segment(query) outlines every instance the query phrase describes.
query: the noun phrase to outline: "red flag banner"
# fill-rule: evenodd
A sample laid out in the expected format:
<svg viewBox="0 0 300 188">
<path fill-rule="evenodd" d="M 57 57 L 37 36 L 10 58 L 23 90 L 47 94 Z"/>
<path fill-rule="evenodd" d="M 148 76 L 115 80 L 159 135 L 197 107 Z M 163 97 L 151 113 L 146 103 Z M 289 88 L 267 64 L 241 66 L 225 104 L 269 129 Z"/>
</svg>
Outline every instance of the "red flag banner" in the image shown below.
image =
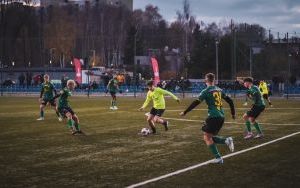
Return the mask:
<svg viewBox="0 0 300 188">
<path fill-rule="evenodd" d="M 154 76 L 154 83 L 156 86 L 158 82 L 159 83 L 160 82 L 159 71 L 158 60 L 157 62 L 156 58 L 151 58 L 151 60 Z"/>
<path fill-rule="evenodd" d="M 82 82 L 82 78 L 81 67 L 81 63 L 79 59 L 75 58 L 74 57 L 73 63 L 74 62 L 75 68 L 75 72 L 76 74 L 75 79 L 80 85 Z"/>
</svg>

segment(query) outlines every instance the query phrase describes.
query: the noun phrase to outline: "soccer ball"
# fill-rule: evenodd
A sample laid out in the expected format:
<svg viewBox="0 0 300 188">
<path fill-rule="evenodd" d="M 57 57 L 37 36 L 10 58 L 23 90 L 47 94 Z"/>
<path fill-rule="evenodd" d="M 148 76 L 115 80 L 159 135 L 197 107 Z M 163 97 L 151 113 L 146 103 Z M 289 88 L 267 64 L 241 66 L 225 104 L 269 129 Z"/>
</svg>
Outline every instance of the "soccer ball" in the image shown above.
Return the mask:
<svg viewBox="0 0 300 188">
<path fill-rule="evenodd" d="M 144 136 L 146 136 L 150 134 L 152 132 L 147 128 L 143 128 L 141 131 L 141 135 Z"/>
</svg>

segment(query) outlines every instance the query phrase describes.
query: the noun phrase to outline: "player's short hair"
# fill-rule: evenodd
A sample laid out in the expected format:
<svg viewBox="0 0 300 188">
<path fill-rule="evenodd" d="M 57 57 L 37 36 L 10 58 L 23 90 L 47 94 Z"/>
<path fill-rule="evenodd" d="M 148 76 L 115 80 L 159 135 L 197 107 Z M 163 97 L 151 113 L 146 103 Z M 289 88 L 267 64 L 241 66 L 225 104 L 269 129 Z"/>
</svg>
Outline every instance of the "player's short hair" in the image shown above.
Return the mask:
<svg viewBox="0 0 300 188">
<path fill-rule="evenodd" d="M 243 78 L 245 79 L 242 81 L 247 82 L 253 83 L 253 78 L 249 77 L 245 78 Z"/>
<path fill-rule="evenodd" d="M 44 77 L 49 77 L 47 78 L 51 77 L 47 74 L 46 74 L 42 77 L 46 78 Z"/>
<path fill-rule="evenodd" d="M 152 81 L 148 81 L 147 84 L 148 87 L 150 87 L 154 85 L 154 82 Z"/>
<path fill-rule="evenodd" d="M 209 82 L 213 82 L 215 79 L 215 75 L 212 73 L 208 73 L 205 75 L 205 79 Z"/>
<path fill-rule="evenodd" d="M 75 81 L 70 79 L 70 80 L 67 81 L 67 85 L 74 85 L 75 88 L 76 86 L 76 82 Z"/>
</svg>

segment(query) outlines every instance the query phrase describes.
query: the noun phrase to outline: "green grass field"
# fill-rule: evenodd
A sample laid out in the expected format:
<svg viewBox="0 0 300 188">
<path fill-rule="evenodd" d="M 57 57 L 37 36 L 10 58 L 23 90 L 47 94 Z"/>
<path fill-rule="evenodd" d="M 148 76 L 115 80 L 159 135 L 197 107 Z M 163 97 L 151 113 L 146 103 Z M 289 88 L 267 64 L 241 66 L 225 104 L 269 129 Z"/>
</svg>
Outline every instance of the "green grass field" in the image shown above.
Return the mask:
<svg viewBox="0 0 300 188">
<path fill-rule="evenodd" d="M 200 121 L 205 119 L 207 114 L 205 104 L 201 104 L 197 109 L 183 118 L 199 121 L 197 122 L 170 120 L 170 130 L 166 133 L 161 126 L 157 125 L 159 134 L 153 136 L 143 137 L 138 134 L 142 127 L 146 127 L 144 112 L 137 111 L 143 102 L 142 98 L 137 99 L 129 98 L 119 98 L 119 111 L 112 111 L 108 109 L 110 101 L 109 97 L 95 98 L 71 97 L 71 104 L 80 119 L 82 129 L 87 136 L 72 136 L 64 123 L 58 121 L 52 109 L 47 108 L 45 114 L 45 121 L 41 122 L 36 121 L 39 115 L 38 102 L 37 98 L 29 97 L 0 97 L 0 124 L 1 128 L 0 137 L 0 187 L 123 187 L 143 181 L 203 162 L 213 158 L 202 140 L 201 125 Z M 225 159 L 224 165 L 207 165 L 185 173 L 145 185 L 144 187 L 249 187 L 300 187 L 300 164 L 299 160 L 300 150 L 300 134 L 281 141 L 238 155 Z M 274 100 L 274 108 L 267 108 L 259 120 L 262 124 L 265 134 L 265 138 L 258 140 L 243 141 L 244 126 L 240 124 L 225 124 L 220 134 L 226 136 L 233 135 L 235 143 L 236 151 L 242 150 L 293 133 L 300 131 L 300 100 Z M 181 118 L 178 113 L 193 100 L 185 98 L 180 105 L 167 98 L 167 109 L 163 117 L 174 118 Z M 233 122 L 242 123 L 242 114 L 247 110 L 241 105 L 241 101 L 235 101 L 237 109 L 237 119 Z M 219 146 L 220 152 L 224 155 L 229 153 L 228 148 L 224 146 Z M 233 121 L 229 116 L 228 108 L 226 121 Z"/>
</svg>

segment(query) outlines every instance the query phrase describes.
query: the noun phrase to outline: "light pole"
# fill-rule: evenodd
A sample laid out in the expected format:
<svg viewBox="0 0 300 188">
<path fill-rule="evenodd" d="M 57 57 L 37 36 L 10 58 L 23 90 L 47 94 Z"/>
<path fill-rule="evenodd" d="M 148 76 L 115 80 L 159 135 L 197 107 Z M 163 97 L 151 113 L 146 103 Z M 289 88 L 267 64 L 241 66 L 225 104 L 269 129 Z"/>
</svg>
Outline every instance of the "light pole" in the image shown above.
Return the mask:
<svg viewBox="0 0 300 188">
<path fill-rule="evenodd" d="M 136 72 L 137 74 L 136 55 L 136 39 L 138 32 L 139 28 L 139 24 L 137 24 L 135 28 L 134 39 L 134 76 L 133 74 L 134 80 L 134 98 L 136 98 L 137 83 L 137 79 Z"/>
<path fill-rule="evenodd" d="M 218 48 L 219 42 L 217 39 L 215 43 L 216 47 L 216 84 L 218 84 L 219 78 L 219 66 L 218 63 L 219 65 L 218 58 Z"/>
<path fill-rule="evenodd" d="M 252 76 L 252 48 L 250 45 L 249 52 L 249 72 L 251 78 Z"/>
<path fill-rule="evenodd" d="M 292 56 L 293 55 L 289 53 L 288 56 L 288 76 L 287 81 L 288 85 L 287 90 L 287 100 L 289 97 L 289 89 L 291 84 L 290 84 L 291 70 L 291 60 L 290 60 Z"/>
</svg>

